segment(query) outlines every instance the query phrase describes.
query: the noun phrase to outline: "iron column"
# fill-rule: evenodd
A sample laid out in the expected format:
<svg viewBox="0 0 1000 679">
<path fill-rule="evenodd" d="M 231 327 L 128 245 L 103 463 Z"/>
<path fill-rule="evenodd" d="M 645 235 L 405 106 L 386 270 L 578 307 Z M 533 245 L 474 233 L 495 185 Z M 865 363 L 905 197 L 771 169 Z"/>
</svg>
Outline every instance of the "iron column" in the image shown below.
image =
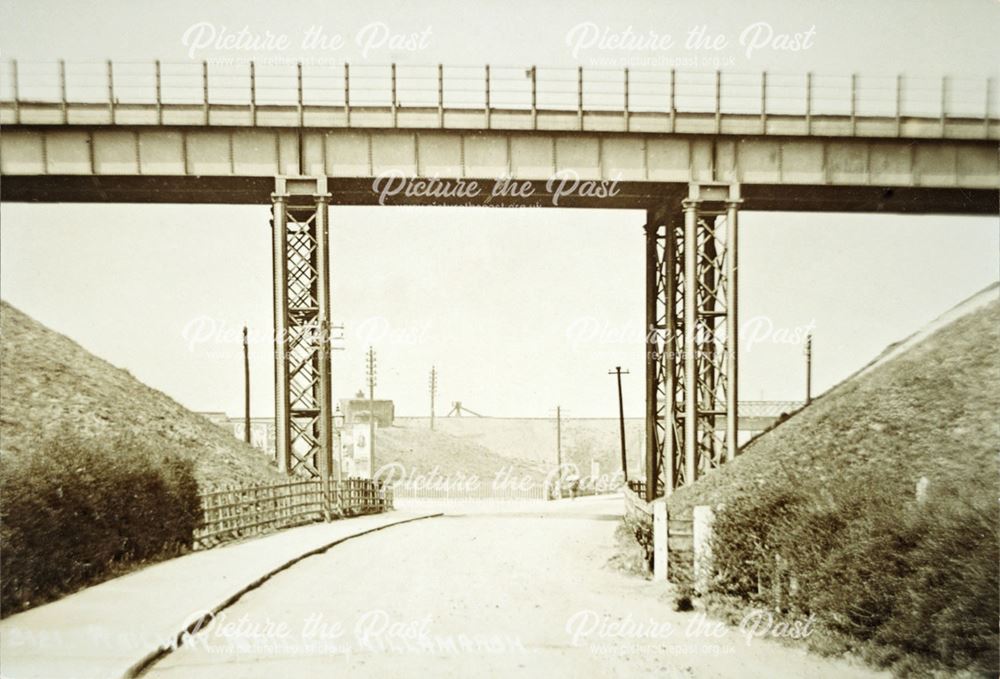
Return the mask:
<svg viewBox="0 0 1000 679">
<path fill-rule="evenodd" d="M 290 449 L 288 373 L 288 329 L 286 281 L 287 277 L 286 212 L 287 194 L 277 192 L 272 194 L 273 206 L 272 228 L 273 236 L 273 279 L 275 363 L 275 439 L 276 459 L 279 472 L 288 473 L 290 469 Z"/>
<path fill-rule="evenodd" d="M 701 201 L 696 198 L 690 197 L 683 202 L 685 216 L 684 229 L 684 376 L 684 465 L 685 473 L 684 484 L 689 485 L 696 480 L 698 433 L 698 383 L 697 360 L 698 281 L 697 260 L 699 251 L 698 242 L 698 208 Z M 697 191 L 697 186 L 691 185 L 692 192 Z"/>
<path fill-rule="evenodd" d="M 329 330 L 328 196 L 326 177 L 278 177 L 273 195 L 274 316 L 275 332 L 275 389 L 276 451 L 279 470 L 290 475 L 304 473 L 314 477 L 329 477 L 332 464 L 330 410 Z"/>
<path fill-rule="evenodd" d="M 317 326 L 318 336 L 314 339 L 318 344 L 317 358 L 318 398 L 319 402 L 318 427 L 319 454 L 322 458 L 317 461 L 321 477 L 328 481 L 333 476 L 332 387 L 331 371 L 330 338 L 329 238 L 328 216 L 329 212 L 329 198 L 323 184 L 316 193 L 316 276 Z"/>
<path fill-rule="evenodd" d="M 251 444 L 250 415 L 250 380 L 249 357 L 248 334 L 248 328 L 244 324 L 243 331 L 243 348 L 244 370 L 244 425 L 245 429 L 244 438 L 245 443 Z"/>
<path fill-rule="evenodd" d="M 648 211 L 645 232 L 646 297 L 645 301 L 646 355 L 645 359 L 646 395 L 646 413 L 645 434 L 646 446 L 645 465 L 646 501 L 651 502 L 655 497 L 657 481 L 657 457 L 660 451 L 657 444 L 658 410 L 658 389 L 659 341 L 660 333 L 657 315 L 660 273 L 658 265 L 657 239 L 659 228 L 652 211 Z"/>
<path fill-rule="evenodd" d="M 730 187 L 730 196 L 726 203 L 727 219 L 726 249 L 727 263 L 726 297 L 727 353 L 727 439 L 726 462 L 732 461 L 738 453 L 738 370 L 739 334 L 738 307 L 738 209 L 740 204 L 739 185 L 735 184 Z"/>
<path fill-rule="evenodd" d="M 680 220 L 675 210 L 670 209 L 665 213 L 666 219 L 664 234 L 663 258 L 660 271 L 663 281 L 662 297 L 665 328 L 663 343 L 663 352 L 658 367 L 662 372 L 661 384 L 664 403 L 662 407 L 664 415 L 662 454 L 658 462 L 664 466 L 664 495 L 670 495 L 678 482 L 677 468 L 679 427 L 677 390 L 679 385 L 678 374 L 679 357 L 677 336 L 678 304 L 677 298 L 678 287 L 676 278 L 679 240 L 683 236 L 678 224 Z"/>
</svg>

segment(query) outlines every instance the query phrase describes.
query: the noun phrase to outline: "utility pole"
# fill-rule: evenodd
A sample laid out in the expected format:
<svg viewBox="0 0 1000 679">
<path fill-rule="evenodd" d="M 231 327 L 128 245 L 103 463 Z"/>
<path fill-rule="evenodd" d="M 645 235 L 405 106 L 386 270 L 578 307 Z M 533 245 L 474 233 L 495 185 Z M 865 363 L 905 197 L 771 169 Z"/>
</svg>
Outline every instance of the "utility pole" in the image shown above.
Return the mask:
<svg viewBox="0 0 1000 679">
<path fill-rule="evenodd" d="M 562 462 L 561 447 L 561 407 L 557 406 L 556 410 L 557 432 L 557 468 L 561 469 Z"/>
<path fill-rule="evenodd" d="M 374 478 L 375 466 L 375 423 L 374 400 L 374 389 L 376 382 L 376 358 L 373 348 L 369 347 L 366 364 L 369 392 L 369 436 L 370 458 L 370 469 L 369 478 Z"/>
<path fill-rule="evenodd" d="M 435 427 L 435 399 L 437 388 L 437 378 L 436 369 L 433 365 L 430 374 L 429 388 L 430 394 L 430 429 L 433 431 Z"/>
<path fill-rule="evenodd" d="M 244 370 L 244 424 L 245 428 L 244 439 L 246 444 L 251 445 L 250 406 L 250 380 L 249 357 L 248 328 L 245 324 L 243 330 L 243 348 Z"/>
<path fill-rule="evenodd" d="M 810 332 L 806 338 L 805 346 L 806 368 L 806 405 L 810 405 L 811 401 L 812 365 L 812 335 Z"/>
<path fill-rule="evenodd" d="M 628 370 L 623 371 L 619 365 L 613 370 L 608 372 L 608 375 L 617 375 L 617 382 L 619 406 L 620 434 L 622 468 L 624 480 L 628 482 L 627 462 L 625 438 L 625 433 L 621 376 L 624 374 L 629 374 Z"/>
</svg>

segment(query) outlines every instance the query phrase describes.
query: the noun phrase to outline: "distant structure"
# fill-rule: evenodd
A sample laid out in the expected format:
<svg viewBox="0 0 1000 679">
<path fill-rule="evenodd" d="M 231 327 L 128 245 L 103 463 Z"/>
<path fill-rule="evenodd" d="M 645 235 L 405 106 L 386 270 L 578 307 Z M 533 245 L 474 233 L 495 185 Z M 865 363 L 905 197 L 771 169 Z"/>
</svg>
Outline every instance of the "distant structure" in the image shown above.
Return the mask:
<svg viewBox="0 0 1000 679">
<path fill-rule="evenodd" d="M 276 429 L 273 417 L 252 417 L 250 421 L 250 445 L 266 453 L 273 459 L 276 453 Z M 369 402 L 367 398 L 340 399 L 340 407 L 345 417 L 344 429 L 356 423 L 367 423 L 369 414 Z M 245 423 L 243 417 L 230 417 L 227 413 L 220 411 L 209 411 L 197 413 L 228 431 L 237 439 L 245 440 Z M 394 401 L 390 400 L 374 400 L 374 413 L 378 427 L 391 427 L 395 419 Z"/>
<path fill-rule="evenodd" d="M 453 406 L 451 410 L 447 415 L 447 417 L 460 417 L 464 414 L 469 414 L 478 417 L 483 417 L 482 415 L 464 407 L 461 401 L 455 401 L 451 403 Z"/>
<path fill-rule="evenodd" d="M 742 445 L 765 431 L 774 425 L 782 421 L 805 405 L 804 401 L 739 401 L 739 422 L 738 443 Z"/>
<path fill-rule="evenodd" d="M 379 427 L 391 427 L 395 419 L 394 404 L 393 400 L 375 400 L 370 402 L 367 397 L 356 397 L 349 399 L 340 399 L 339 404 L 345 418 L 345 425 L 352 425 L 356 423 L 369 421 L 369 413 L 373 411 L 375 419 Z"/>
<path fill-rule="evenodd" d="M 274 459 L 276 447 L 275 441 L 276 435 L 273 417 L 251 417 L 250 422 L 250 445 L 266 453 Z M 245 422 L 243 417 L 231 417 L 224 412 L 213 412 L 198 413 L 215 424 L 229 431 L 238 439 L 245 440 Z"/>
<path fill-rule="evenodd" d="M 740 421 L 739 438 L 741 445 L 801 408 L 805 403 L 801 401 L 741 401 L 739 405 Z M 270 417 L 251 417 L 251 445 L 274 458 L 275 454 L 275 432 L 274 419 Z M 369 402 L 367 398 L 340 399 L 340 407 L 345 416 L 345 429 L 354 424 L 368 422 Z M 207 419 L 231 432 L 234 437 L 243 440 L 245 431 L 243 417 L 231 417 L 221 410 L 198 413 Z M 394 402 L 390 400 L 377 400 L 373 402 L 378 427 L 391 426 L 395 420 Z M 452 403 L 453 407 L 447 416 L 452 418 L 470 415 L 477 418 L 485 417 L 464 407 L 460 401 Z M 402 417 L 404 421 L 411 418 Z M 631 421 L 637 418 L 626 418 Z"/>
<path fill-rule="evenodd" d="M 206 411 L 204 412 L 197 413 L 219 426 L 228 427 L 232 418 L 230 418 L 224 411 Z"/>
</svg>

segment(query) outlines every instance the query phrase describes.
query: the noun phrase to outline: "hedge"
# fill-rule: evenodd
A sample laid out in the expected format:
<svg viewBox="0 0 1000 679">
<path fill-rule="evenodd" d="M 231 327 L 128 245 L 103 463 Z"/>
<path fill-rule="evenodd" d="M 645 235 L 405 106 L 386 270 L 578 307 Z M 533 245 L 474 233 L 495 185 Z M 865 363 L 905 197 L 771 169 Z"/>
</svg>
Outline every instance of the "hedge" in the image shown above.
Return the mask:
<svg viewBox="0 0 1000 679">
<path fill-rule="evenodd" d="M 913 659 L 922 658 L 933 666 L 991 675 L 999 665 L 996 602 L 1000 596 L 997 555 L 1000 550 L 999 521 L 993 484 L 971 482 L 961 487 L 933 486 L 925 503 L 877 490 L 878 479 L 859 480 L 834 486 L 792 485 L 743 495 L 717 513 L 713 530 L 713 554 L 716 571 L 712 591 L 758 605 L 803 614 L 814 613 L 822 626 L 850 640 L 868 660 L 903 674 L 913 674 Z"/>
<path fill-rule="evenodd" d="M 111 440 L 64 431 L 47 436 L 31 455 L 6 455 L 0 468 L 0 538 L 3 572 L 0 603 L 4 617 L 120 574 L 138 565 L 183 553 L 192 546 L 194 532 L 200 517 L 200 502 L 192 462 L 175 451 L 154 450 L 139 438 L 122 437 Z"/>
</svg>

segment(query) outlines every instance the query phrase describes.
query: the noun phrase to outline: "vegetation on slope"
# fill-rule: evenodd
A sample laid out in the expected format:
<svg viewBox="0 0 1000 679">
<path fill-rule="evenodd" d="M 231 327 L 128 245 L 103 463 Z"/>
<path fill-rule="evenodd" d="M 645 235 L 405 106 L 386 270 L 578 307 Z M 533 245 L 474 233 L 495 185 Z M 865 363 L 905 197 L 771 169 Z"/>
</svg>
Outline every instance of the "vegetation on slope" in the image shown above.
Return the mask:
<svg viewBox="0 0 1000 679">
<path fill-rule="evenodd" d="M 3 454 L 0 469 L 0 546 L 3 562 L 0 603 L 4 617 L 120 574 L 146 563 L 178 554 L 190 548 L 200 513 L 199 488 L 235 483 L 276 481 L 281 478 L 261 455 L 202 417 L 186 410 L 160 392 L 150 388 L 5 303 L 0 303 L 0 386 L 0 448 Z"/>
<path fill-rule="evenodd" d="M 279 481 L 283 478 L 264 455 L 201 416 L 187 410 L 164 394 L 138 381 L 128 373 L 91 354 L 70 339 L 47 328 L 5 302 L 0 302 L 0 382 L 2 389 L 0 404 L 0 448 L 7 459 L 24 455 L 54 458 L 39 447 L 39 442 L 54 433 L 68 430 L 109 442 L 124 437 L 141 439 L 152 449 L 171 449 L 192 461 L 194 473 L 202 489 L 241 483 L 262 483 Z"/>
<path fill-rule="evenodd" d="M 997 672 L 998 526 L 997 496 L 1000 395 L 1000 302 L 994 302 L 941 328 L 905 352 L 840 385 L 746 448 L 740 458 L 671 496 L 670 513 L 685 516 L 693 505 L 707 504 L 718 507 L 713 546 L 717 571 L 712 591 L 746 603 L 804 615 L 812 613 L 841 648 L 856 648 L 877 664 L 892 665 L 897 673 L 909 675 L 936 666 L 982 673 Z"/>
<path fill-rule="evenodd" d="M 70 430 L 54 433 L 38 443 L 40 454 L 6 457 L 0 469 L 0 540 L 3 562 L 0 605 L 5 616 L 118 575 L 140 564 L 174 556 L 190 548 L 200 514 L 200 502 L 192 461 L 172 450 L 155 449 L 142 439 L 83 436 Z"/>
<path fill-rule="evenodd" d="M 478 479 L 483 486 L 489 486 L 500 473 L 503 478 L 518 479 L 530 479 L 533 486 L 540 487 L 545 475 L 551 470 L 546 465 L 528 460 L 504 457 L 474 442 L 439 431 L 431 431 L 428 426 L 405 423 L 379 430 L 376 439 L 376 452 L 377 466 L 394 465 L 393 478 L 398 481 L 411 480 L 418 482 L 430 479 L 449 480 L 455 484 L 471 478 Z"/>
<path fill-rule="evenodd" d="M 557 426 L 555 414 L 546 418 L 469 417 L 438 417 L 436 426 L 438 431 L 486 449 L 502 457 L 520 460 L 530 460 L 549 467 L 555 466 L 557 458 Z M 621 469 L 619 422 L 617 416 L 605 418 L 574 418 L 564 414 L 561 431 L 563 462 L 575 464 L 583 475 L 590 474 L 591 460 L 599 462 L 601 474 L 612 475 Z M 642 473 L 644 466 L 642 455 L 644 432 L 644 420 L 640 418 L 625 418 L 626 446 L 631 478 Z M 398 417 L 395 424 L 414 428 L 429 427 L 429 418 Z"/>
</svg>

